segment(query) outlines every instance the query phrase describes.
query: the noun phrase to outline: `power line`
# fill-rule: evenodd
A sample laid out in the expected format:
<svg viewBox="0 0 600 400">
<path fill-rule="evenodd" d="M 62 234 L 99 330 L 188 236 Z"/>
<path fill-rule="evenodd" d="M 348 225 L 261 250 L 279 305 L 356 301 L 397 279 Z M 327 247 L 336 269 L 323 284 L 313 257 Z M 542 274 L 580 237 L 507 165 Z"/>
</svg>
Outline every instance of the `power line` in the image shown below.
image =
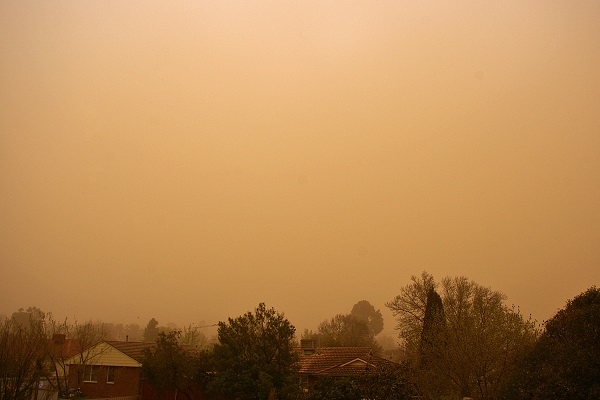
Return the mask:
<svg viewBox="0 0 600 400">
<path fill-rule="evenodd" d="M 202 328 L 213 327 L 218 326 L 218 323 L 216 323 L 214 324 L 206 325 L 194 327 L 195 328 L 199 329 Z"/>
</svg>

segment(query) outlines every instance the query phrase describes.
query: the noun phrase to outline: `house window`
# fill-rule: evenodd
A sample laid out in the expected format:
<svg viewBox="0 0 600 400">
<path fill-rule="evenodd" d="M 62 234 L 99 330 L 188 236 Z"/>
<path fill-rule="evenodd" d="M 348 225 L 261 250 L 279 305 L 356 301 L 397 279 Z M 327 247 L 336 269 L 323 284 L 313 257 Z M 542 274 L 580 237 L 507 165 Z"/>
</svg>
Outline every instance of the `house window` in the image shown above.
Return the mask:
<svg viewBox="0 0 600 400">
<path fill-rule="evenodd" d="M 108 366 L 107 369 L 107 383 L 109 383 L 113 384 L 115 381 L 115 373 L 116 367 L 112 366 Z"/>
<path fill-rule="evenodd" d="M 83 381 L 86 382 L 96 382 L 98 381 L 97 377 L 98 373 L 98 366 L 88 365 L 84 367 L 83 374 Z"/>
<path fill-rule="evenodd" d="M 308 392 L 309 383 L 309 379 L 308 375 L 300 375 L 300 386 L 304 392 Z"/>
</svg>

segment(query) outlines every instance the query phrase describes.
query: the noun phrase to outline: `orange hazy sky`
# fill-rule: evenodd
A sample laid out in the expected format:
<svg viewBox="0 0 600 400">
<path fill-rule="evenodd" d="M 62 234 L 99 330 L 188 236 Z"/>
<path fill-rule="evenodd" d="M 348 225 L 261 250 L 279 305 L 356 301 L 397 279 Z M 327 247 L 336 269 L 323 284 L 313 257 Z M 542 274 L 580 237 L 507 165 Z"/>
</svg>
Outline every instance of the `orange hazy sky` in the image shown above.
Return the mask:
<svg viewBox="0 0 600 400">
<path fill-rule="evenodd" d="M 146 324 L 152 316 L 162 323 L 214 322 L 239 315 L 263 301 L 285 314 L 300 329 L 311 328 L 365 298 L 386 314 L 386 332 L 393 334 L 393 322 L 383 304 L 424 269 L 438 277 L 463 275 L 507 294 L 509 303 L 540 320 L 549 318 L 571 298 L 600 281 L 600 1 L 587 1 L 51 1 L 2 0 L 0 10 L 0 314 L 9 315 L 21 307 L 35 306 L 62 317 Z"/>
</svg>

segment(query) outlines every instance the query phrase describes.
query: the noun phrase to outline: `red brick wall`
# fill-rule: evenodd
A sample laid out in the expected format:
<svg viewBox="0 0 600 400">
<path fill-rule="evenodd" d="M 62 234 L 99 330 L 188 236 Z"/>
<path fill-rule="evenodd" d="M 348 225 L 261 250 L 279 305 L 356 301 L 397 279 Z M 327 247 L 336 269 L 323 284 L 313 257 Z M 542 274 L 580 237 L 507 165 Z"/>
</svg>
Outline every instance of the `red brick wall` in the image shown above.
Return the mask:
<svg viewBox="0 0 600 400">
<path fill-rule="evenodd" d="M 80 366 L 71 366 L 69 374 L 69 388 L 75 388 L 79 387 L 82 393 L 87 397 L 114 397 L 140 395 L 140 368 L 132 367 L 116 367 L 114 383 L 107 383 L 107 366 L 98 366 L 97 382 L 80 382 L 78 386 L 78 374 Z"/>
<path fill-rule="evenodd" d="M 107 366 L 98 366 L 97 382 L 82 382 L 78 385 L 78 380 L 79 366 L 71 365 L 69 373 L 69 387 L 75 389 L 79 387 L 85 397 L 116 397 L 140 395 L 140 400 L 188 400 L 184 393 L 178 393 L 177 398 L 174 392 L 158 394 L 154 390 L 145 380 L 141 379 L 141 368 L 127 367 L 116 367 L 114 383 L 107 383 Z M 204 393 L 199 388 L 195 388 L 190 391 L 193 392 L 193 398 L 197 400 L 226 400 L 221 396 L 210 396 Z"/>
</svg>

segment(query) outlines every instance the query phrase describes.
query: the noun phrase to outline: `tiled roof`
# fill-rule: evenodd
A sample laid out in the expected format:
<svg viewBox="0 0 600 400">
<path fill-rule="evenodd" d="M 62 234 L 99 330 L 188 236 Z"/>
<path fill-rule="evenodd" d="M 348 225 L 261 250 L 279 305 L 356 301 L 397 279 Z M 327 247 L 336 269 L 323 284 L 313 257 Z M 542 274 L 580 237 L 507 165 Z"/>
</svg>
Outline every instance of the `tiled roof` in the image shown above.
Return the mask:
<svg viewBox="0 0 600 400">
<path fill-rule="evenodd" d="M 343 364 L 331 367 L 319 372 L 320 375 L 347 376 L 357 375 L 368 372 L 374 370 L 375 366 L 369 361 L 358 358 Z"/>
<path fill-rule="evenodd" d="M 298 355 L 299 374 L 320 375 L 349 376 L 367 372 L 376 368 L 379 364 L 390 361 L 374 355 L 369 347 L 320 347 L 315 349 L 313 354 L 305 354 L 301 349 L 297 349 Z"/>
<path fill-rule="evenodd" d="M 126 355 L 137 361 L 141 363 L 143 359 L 144 355 L 144 350 L 147 349 L 154 348 L 157 344 L 154 342 L 141 342 L 119 341 L 106 341 L 106 343 L 120 351 Z"/>
<path fill-rule="evenodd" d="M 126 355 L 137 361 L 141 363 L 144 357 L 144 353 L 146 349 L 152 349 L 156 347 L 157 343 L 155 342 L 141 342 L 119 341 L 106 341 L 106 343 L 120 351 Z M 193 352 L 197 350 L 194 346 L 186 345 L 182 345 L 181 348 L 189 352 Z"/>
</svg>

